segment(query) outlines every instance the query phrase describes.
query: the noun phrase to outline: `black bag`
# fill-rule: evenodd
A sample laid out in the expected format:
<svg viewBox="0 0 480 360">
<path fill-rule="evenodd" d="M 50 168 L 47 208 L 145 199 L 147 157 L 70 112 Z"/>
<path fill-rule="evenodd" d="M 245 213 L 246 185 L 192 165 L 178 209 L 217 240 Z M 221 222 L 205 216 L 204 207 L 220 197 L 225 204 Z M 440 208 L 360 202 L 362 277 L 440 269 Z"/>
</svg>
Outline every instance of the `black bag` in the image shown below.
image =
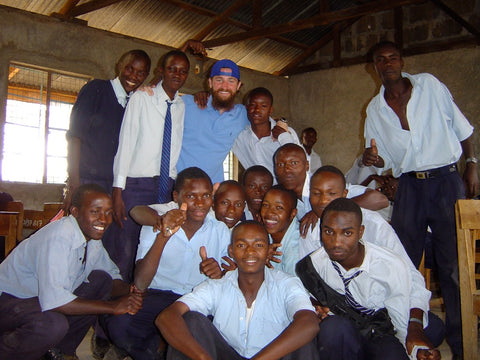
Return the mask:
<svg viewBox="0 0 480 360">
<path fill-rule="evenodd" d="M 395 335 L 395 331 L 390 317 L 386 308 L 379 309 L 372 315 L 367 315 L 360 312 L 348 305 L 345 301 L 345 296 L 338 293 L 329 286 L 325 282 L 319 275 L 312 264 L 310 256 L 306 256 L 296 264 L 296 271 L 297 275 L 301 280 L 306 289 L 310 292 L 321 305 L 327 307 L 336 315 L 345 317 L 352 321 L 354 325 L 359 331 L 362 336 L 369 339 L 386 335 Z"/>
</svg>

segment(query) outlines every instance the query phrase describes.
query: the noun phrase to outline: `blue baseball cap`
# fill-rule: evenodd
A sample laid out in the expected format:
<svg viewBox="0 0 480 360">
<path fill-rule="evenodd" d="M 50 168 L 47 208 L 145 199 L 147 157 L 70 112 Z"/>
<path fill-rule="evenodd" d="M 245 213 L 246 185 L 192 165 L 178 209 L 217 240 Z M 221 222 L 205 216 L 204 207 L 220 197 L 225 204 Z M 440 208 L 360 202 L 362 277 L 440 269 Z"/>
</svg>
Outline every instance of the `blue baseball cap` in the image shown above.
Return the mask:
<svg viewBox="0 0 480 360">
<path fill-rule="evenodd" d="M 232 61 L 228 59 L 223 59 L 218 61 L 213 65 L 211 70 L 210 77 L 218 76 L 222 75 L 235 77 L 236 79 L 240 80 L 240 74 L 238 66 Z M 226 68 L 230 70 L 231 71 L 223 71 L 221 70 L 225 68 Z"/>
</svg>

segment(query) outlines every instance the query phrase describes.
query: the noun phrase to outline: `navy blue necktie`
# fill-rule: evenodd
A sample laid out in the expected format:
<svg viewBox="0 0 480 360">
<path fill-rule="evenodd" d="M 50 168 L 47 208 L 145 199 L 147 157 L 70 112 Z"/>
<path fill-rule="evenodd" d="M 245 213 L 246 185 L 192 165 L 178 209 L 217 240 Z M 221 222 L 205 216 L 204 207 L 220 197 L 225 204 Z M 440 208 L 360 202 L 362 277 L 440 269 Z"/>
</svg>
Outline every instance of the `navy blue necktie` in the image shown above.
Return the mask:
<svg viewBox="0 0 480 360">
<path fill-rule="evenodd" d="M 347 278 L 344 277 L 341 272 L 340 269 L 336 263 L 332 261 L 331 263 L 341 278 L 344 284 L 345 292 L 345 302 L 352 307 L 358 311 L 362 313 L 367 315 L 371 315 L 375 313 L 375 309 L 369 309 L 363 306 L 356 301 L 351 293 L 349 289 L 349 285 L 351 281 L 362 273 L 362 270 L 359 270 L 351 276 Z"/>
<path fill-rule="evenodd" d="M 169 179 L 170 159 L 171 137 L 172 126 L 171 111 L 171 107 L 172 103 L 166 100 L 167 104 L 167 110 L 165 118 L 164 130 L 163 139 L 161 160 L 159 182 L 159 186 L 158 203 L 166 203 L 168 197 L 169 197 L 167 193 L 169 189 Z"/>
</svg>

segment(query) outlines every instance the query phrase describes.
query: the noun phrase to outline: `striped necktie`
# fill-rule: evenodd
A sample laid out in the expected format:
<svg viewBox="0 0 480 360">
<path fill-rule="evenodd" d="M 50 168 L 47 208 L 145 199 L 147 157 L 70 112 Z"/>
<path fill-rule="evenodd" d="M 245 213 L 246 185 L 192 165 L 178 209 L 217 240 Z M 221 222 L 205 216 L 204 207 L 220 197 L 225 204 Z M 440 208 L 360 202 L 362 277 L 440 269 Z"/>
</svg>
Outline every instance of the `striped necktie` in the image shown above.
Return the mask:
<svg viewBox="0 0 480 360">
<path fill-rule="evenodd" d="M 363 306 L 356 301 L 351 293 L 349 289 L 349 285 L 351 281 L 362 273 L 362 270 L 359 270 L 349 277 L 345 278 L 342 274 L 339 267 L 335 262 L 331 261 L 334 268 L 342 280 L 344 284 L 345 292 L 345 302 L 350 306 L 360 312 L 367 315 L 373 315 L 376 311 L 373 309 L 369 309 Z"/>
<path fill-rule="evenodd" d="M 165 118 L 163 139 L 161 161 L 160 169 L 159 184 L 158 203 L 166 203 L 168 197 L 169 197 L 167 193 L 169 189 L 169 181 L 170 159 L 171 137 L 172 126 L 171 111 L 171 107 L 172 103 L 166 100 L 167 104 L 167 110 Z"/>
</svg>

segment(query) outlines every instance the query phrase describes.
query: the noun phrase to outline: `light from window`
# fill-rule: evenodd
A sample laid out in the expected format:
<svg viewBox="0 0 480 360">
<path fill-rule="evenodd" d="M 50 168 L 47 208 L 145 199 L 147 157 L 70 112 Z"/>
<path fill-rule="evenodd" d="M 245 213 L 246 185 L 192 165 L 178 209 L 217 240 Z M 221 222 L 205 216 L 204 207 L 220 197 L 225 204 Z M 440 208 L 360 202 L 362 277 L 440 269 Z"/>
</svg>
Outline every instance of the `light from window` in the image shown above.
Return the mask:
<svg viewBox="0 0 480 360">
<path fill-rule="evenodd" d="M 10 181 L 40 183 L 63 183 L 67 176 L 67 143 L 65 135 L 69 125 L 69 116 L 79 90 L 90 79 L 67 75 L 47 70 L 42 70 L 12 63 L 9 70 L 9 78 L 8 93 L 4 131 L 2 170 L 1 176 L 3 181 Z"/>
</svg>

